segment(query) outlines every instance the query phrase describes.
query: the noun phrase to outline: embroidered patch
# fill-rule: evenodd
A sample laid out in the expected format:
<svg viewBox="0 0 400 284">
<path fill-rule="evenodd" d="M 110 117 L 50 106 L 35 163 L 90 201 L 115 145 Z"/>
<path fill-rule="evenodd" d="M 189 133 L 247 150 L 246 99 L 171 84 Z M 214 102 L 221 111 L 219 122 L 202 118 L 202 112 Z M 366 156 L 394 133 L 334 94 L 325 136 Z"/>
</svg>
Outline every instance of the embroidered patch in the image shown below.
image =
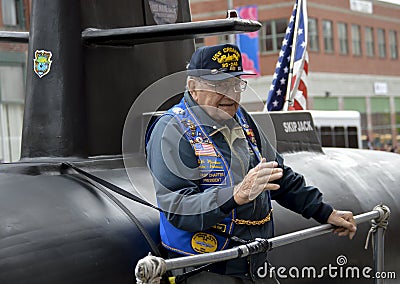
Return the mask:
<svg viewBox="0 0 400 284">
<path fill-rule="evenodd" d="M 214 228 L 223 232 L 226 232 L 227 226 L 226 224 L 217 223 L 216 225 L 212 226 L 212 228 Z"/>
<path fill-rule="evenodd" d="M 210 172 L 215 170 L 220 171 L 218 170 L 223 171 L 224 169 L 222 162 L 217 159 L 217 157 L 201 157 L 199 160 L 199 168 L 202 172 L 206 172 L 206 174 L 204 176 Z"/>
<path fill-rule="evenodd" d="M 176 107 L 175 106 L 172 110 L 173 113 L 178 114 L 184 114 L 185 112 L 182 108 Z"/>
<path fill-rule="evenodd" d="M 51 59 L 52 55 L 52 52 L 43 50 L 36 50 L 35 52 L 34 65 L 34 72 L 41 78 L 50 72 L 50 68 L 52 63 Z"/>
<path fill-rule="evenodd" d="M 201 175 L 205 175 L 204 176 L 201 181 L 201 185 L 205 186 L 216 185 L 226 185 L 226 179 L 224 171 L 220 171 L 206 172 L 201 171 Z"/>
<path fill-rule="evenodd" d="M 214 252 L 217 250 L 218 244 L 217 238 L 210 234 L 202 232 L 201 232 L 194 234 L 191 241 L 191 245 L 193 250 L 199 253 L 207 253 Z"/>
<path fill-rule="evenodd" d="M 194 144 L 195 154 L 197 156 L 212 156 L 216 157 L 217 155 L 213 145 L 209 143 L 196 143 Z"/>
<path fill-rule="evenodd" d="M 240 60 L 241 55 L 239 51 L 235 48 L 231 46 L 229 47 L 225 47 L 217 52 L 213 55 L 212 60 L 217 62 L 219 63 L 221 67 L 219 71 L 223 71 L 227 70 L 232 71 L 241 71 Z"/>
</svg>

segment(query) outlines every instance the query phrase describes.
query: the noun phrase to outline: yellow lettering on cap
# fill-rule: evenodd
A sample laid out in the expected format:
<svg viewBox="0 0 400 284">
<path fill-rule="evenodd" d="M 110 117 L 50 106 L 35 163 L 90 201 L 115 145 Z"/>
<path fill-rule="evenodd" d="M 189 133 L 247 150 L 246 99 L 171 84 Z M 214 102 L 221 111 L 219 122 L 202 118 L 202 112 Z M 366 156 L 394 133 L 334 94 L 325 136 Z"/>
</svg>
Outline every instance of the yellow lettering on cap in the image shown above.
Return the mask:
<svg viewBox="0 0 400 284">
<path fill-rule="evenodd" d="M 217 59 L 220 64 L 233 62 L 237 62 L 239 60 L 239 56 L 236 54 L 230 54 L 228 53 L 227 55 L 223 55 Z"/>
<path fill-rule="evenodd" d="M 222 54 L 221 51 L 219 51 L 213 55 L 212 60 L 214 61 L 218 60 L 219 56 Z"/>
<path fill-rule="evenodd" d="M 230 53 L 228 52 L 235 53 L 239 58 L 240 56 L 240 52 L 236 49 L 232 47 L 227 47 L 223 49 L 224 54 L 225 53 Z"/>
</svg>

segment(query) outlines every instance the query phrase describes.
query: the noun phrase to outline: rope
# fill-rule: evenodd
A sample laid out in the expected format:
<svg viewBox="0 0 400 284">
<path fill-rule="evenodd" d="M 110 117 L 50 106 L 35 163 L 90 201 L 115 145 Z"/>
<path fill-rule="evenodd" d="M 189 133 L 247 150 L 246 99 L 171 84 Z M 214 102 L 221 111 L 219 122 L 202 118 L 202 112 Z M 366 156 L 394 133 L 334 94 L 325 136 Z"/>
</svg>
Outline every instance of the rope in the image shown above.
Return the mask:
<svg viewBox="0 0 400 284">
<path fill-rule="evenodd" d="M 89 180 L 92 180 L 98 183 L 107 189 L 109 189 L 127 198 L 152 208 L 156 207 L 151 204 L 147 205 L 150 203 L 139 198 L 119 187 L 104 180 L 81 169 L 67 162 L 61 164 L 63 170 L 70 168 L 74 169 L 74 170 L 88 179 L 82 178 L 81 179 L 98 189 L 102 192 L 122 210 L 130 219 L 135 225 L 145 239 L 153 253 L 157 255 L 161 255 L 156 243 L 154 241 L 146 229 L 135 215 L 120 201 L 116 197 L 106 190 L 92 182 Z"/>
<path fill-rule="evenodd" d="M 166 271 L 166 264 L 163 258 L 149 255 L 139 260 L 136 266 L 135 271 L 136 280 L 137 284 L 159 284 L 161 280 L 162 276 Z"/>
<path fill-rule="evenodd" d="M 378 223 L 376 220 L 376 219 L 371 220 L 371 227 L 368 233 L 366 238 L 365 247 L 363 247 L 367 250 L 368 249 L 369 241 L 371 237 L 371 235 L 376 233 L 378 228 L 384 228 L 384 234 L 388 226 L 388 220 L 390 215 L 390 211 L 388 210 L 383 206 L 379 206 L 379 207 L 383 212 L 384 213 L 382 217 L 380 219 Z M 372 246 L 374 246 L 374 244 L 372 240 L 371 238 Z"/>
</svg>

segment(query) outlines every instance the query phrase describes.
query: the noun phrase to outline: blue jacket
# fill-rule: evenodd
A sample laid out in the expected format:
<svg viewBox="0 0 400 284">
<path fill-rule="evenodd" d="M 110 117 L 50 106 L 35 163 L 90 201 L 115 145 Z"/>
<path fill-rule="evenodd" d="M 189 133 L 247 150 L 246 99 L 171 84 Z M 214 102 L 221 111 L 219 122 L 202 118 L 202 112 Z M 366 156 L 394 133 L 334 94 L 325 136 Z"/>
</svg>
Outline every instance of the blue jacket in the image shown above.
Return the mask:
<svg viewBox="0 0 400 284">
<path fill-rule="evenodd" d="M 232 210 L 236 210 L 236 218 L 246 220 L 262 220 L 270 211 L 270 197 L 275 200 L 281 205 L 308 218 L 313 218 L 322 223 L 326 222 L 333 209 L 322 201 L 322 194 L 316 187 L 306 186 L 303 177 L 284 164 L 283 158 L 272 147 L 262 132 L 258 131 L 258 127 L 248 114 L 243 109 L 242 111 L 251 129 L 253 129 L 256 142 L 261 154 L 269 160 L 275 160 L 283 170 L 283 177 L 277 182 L 280 186 L 280 190 L 261 193 L 254 201 L 244 205 L 238 206 L 233 198 L 233 186 L 213 186 L 204 191 L 200 185 L 199 173 L 195 170 L 198 166 L 198 158 L 195 154 L 192 146 L 183 134 L 183 130 L 175 118 L 169 115 L 162 116 L 156 123 L 153 128 L 147 144 L 147 154 L 148 164 L 152 174 L 159 206 L 166 212 L 162 217 L 178 229 L 190 232 L 202 232 L 224 220 L 230 214 Z M 237 151 L 233 154 L 222 133 L 214 130 L 223 127 L 209 117 L 194 101 L 186 91 L 183 99 L 193 110 L 197 118 L 203 125 L 203 129 L 211 135 L 216 146 L 232 168 L 235 184 L 239 183 L 243 177 L 235 165 L 240 164 L 245 160 L 247 171 L 257 164 L 257 159 L 254 154 L 247 146 L 247 142 L 241 147 L 234 147 Z M 267 254 L 259 254 L 245 259 L 232 260 L 220 265 L 216 270 L 222 273 L 248 278 L 254 278 L 257 268 L 264 265 L 267 258 Z M 233 235 L 245 240 L 253 240 L 258 237 L 269 238 L 273 236 L 272 220 L 262 225 L 235 225 Z M 176 163 L 176 158 L 180 156 L 180 162 Z"/>
</svg>

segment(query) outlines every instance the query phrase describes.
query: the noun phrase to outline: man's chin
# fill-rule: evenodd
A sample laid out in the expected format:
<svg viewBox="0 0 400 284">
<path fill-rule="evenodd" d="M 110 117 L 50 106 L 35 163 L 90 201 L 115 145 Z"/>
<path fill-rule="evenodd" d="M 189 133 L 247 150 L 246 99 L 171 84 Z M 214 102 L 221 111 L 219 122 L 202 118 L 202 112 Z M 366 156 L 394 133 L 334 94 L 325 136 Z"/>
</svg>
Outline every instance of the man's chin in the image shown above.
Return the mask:
<svg viewBox="0 0 400 284">
<path fill-rule="evenodd" d="M 223 121 L 231 119 L 235 114 L 236 112 L 233 113 L 229 112 L 224 112 L 220 111 L 215 117 L 216 120 Z"/>
<path fill-rule="evenodd" d="M 215 120 L 218 121 L 222 121 L 230 119 L 236 114 L 237 108 L 230 107 L 225 109 L 221 107 L 217 107 L 219 108 L 214 108 L 208 109 L 206 108 L 207 113 Z"/>
</svg>

